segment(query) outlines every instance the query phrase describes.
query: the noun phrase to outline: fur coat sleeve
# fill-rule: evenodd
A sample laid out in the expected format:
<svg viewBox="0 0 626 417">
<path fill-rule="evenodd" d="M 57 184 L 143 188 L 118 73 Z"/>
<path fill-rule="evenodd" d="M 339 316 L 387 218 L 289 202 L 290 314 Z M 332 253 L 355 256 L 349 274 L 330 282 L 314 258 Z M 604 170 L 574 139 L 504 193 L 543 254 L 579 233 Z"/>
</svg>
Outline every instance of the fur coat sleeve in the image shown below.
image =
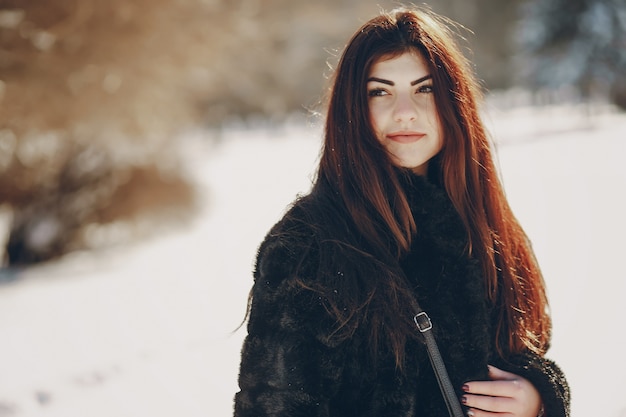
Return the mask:
<svg viewBox="0 0 626 417">
<path fill-rule="evenodd" d="M 315 417 L 329 416 L 329 399 L 333 396 L 335 375 L 341 372 L 341 359 L 326 352 L 328 348 L 315 330 L 326 315 L 321 304 L 311 292 L 305 290 L 296 281 L 314 273 L 315 265 L 310 265 L 316 250 L 311 232 L 299 222 L 284 220 L 272 229 L 260 247 L 255 270 L 248 326 L 248 334 L 244 342 L 239 379 L 240 391 L 235 398 L 235 417 Z"/>
</svg>

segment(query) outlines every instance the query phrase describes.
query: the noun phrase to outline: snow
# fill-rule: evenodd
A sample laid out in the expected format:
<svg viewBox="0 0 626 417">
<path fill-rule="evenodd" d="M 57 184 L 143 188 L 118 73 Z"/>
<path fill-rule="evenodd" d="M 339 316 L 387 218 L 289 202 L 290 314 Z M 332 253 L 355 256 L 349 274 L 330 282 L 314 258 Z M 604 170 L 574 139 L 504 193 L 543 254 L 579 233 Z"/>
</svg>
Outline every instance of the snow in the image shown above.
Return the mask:
<svg viewBox="0 0 626 417">
<path fill-rule="evenodd" d="M 203 213 L 187 227 L 161 233 L 161 237 L 124 246 L 72 254 L 59 261 L 19 272 L 13 281 L 6 270 L 0 288 L 0 416 L 79 416 L 232 416 L 232 398 L 237 389 L 239 352 L 246 328 L 235 331 L 244 317 L 255 252 L 262 238 L 298 193 L 308 191 L 319 152 L 319 129 L 298 125 L 274 129 L 234 129 L 222 133 L 219 145 L 210 145 L 207 132 L 185 138 L 190 147 L 189 165 L 203 191 Z M 554 321 L 553 347 L 548 354 L 564 368 L 573 390 L 573 417 L 593 416 L 626 417 L 626 399 L 620 396 L 626 371 L 626 358 L 621 353 L 626 341 L 618 321 L 624 317 L 620 302 L 626 287 L 621 261 L 622 237 L 626 235 L 626 202 L 623 196 L 626 174 L 621 162 L 626 154 L 626 115 L 609 111 L 593 112 L 577 106 L 499 111 L 491 108 L 486 118 L 497 142 L 502 176 L 511 204 L 533 242 L 547 282 Z"/>
</svg>

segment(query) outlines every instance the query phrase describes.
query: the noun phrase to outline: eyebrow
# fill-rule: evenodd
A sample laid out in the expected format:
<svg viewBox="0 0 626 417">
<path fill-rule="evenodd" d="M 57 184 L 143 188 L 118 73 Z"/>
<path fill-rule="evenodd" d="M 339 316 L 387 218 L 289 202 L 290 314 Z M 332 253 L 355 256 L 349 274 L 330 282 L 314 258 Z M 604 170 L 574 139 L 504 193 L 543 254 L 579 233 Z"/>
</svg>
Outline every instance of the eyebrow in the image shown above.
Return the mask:
<svg viewBox="0 0 626 417">
<path fill-rule="evenodd" d="M 383 79 L 376 77 L 371 77 L 366 81 L 369 82 L 373 81 L 382 83 L 387 85 L 394 86 L 395 84 L 394 82 L 389 80 Z M 433 77 L 429 74 L 411 82 L 409 85 L 414 86 L 424 81 L 432 78 Z"/>
</svg>

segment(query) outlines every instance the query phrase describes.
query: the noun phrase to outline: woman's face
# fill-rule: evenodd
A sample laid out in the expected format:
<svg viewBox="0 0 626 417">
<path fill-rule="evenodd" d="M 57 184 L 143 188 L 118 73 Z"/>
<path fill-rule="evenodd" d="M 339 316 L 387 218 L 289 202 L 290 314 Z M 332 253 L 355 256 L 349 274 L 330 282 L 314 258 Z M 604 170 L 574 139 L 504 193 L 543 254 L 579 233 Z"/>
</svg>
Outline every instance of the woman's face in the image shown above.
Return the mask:
<svg viewBox="0 0 626 417">
<path fill-rule="evenodd" d="M 392 58 L 383 58 L 372 65 L 367 82 L 367 89 L 370 120 L 377 138 L 389 153 L 395 165 L 411 169 L 419 175 L 426 175 L 429 160 L 440 152 L 443 144 L 441 127 L 434 99 L 431 75 L 424 59 L 417 53 L 408 52 Z"/>
</svg>

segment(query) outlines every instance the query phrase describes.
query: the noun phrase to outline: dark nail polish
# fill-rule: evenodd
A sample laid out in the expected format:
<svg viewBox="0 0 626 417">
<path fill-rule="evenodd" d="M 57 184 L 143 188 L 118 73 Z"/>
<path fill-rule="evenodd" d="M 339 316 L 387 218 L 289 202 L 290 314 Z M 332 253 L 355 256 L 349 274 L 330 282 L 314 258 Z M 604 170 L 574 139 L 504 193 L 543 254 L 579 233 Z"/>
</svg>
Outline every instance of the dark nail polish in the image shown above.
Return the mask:
<svg viewBox="0 0 626 417">
<path fill-rule="evenodd" d="M 462 396 L 461 399 L 462 404 L 467 404 L 467 400 L 468 401 L 466 396 Z"/>
<path fill-rule="evenodd" d="M 469 385 L 466 384 L 462 386 L 462 390 L 465 392 L 469 392 Z"/>
</svg>

